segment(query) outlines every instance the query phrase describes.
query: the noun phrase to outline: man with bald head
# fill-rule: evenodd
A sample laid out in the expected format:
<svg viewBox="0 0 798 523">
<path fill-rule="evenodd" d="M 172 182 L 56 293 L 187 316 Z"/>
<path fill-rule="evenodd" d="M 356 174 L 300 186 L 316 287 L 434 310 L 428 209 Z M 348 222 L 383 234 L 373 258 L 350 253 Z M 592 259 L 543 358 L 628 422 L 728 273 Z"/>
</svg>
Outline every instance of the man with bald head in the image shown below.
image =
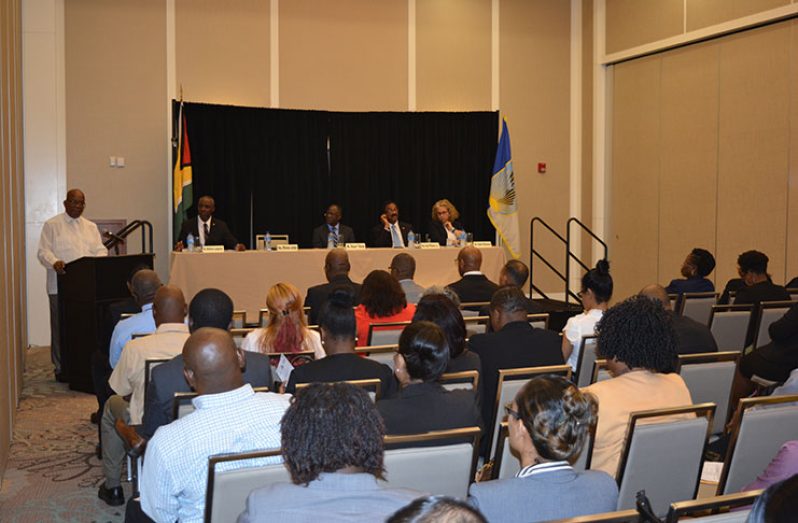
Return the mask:
<svg viewBox="0 0 798 523">
<path fill-rule="evenodd" d="M 481 271 L 482 255 L 478 248 L 472 246 L 468 246 L 461 249 L 457 257 L 458 271 L 462 278 L 458 282 L 451 283 L 447 286 L 455 291 L 460 298 L 461 302 L 489 302 L 493 294 L 499 287 L 487 278 Z"/>
<path fill-rule="evenodd" d="M 404 253 L 400 253 L 393 257 L 390 267 L 391 276 L 398 281 L 404 292 L 408 303 L 418 303 L 426 288 L 419 285 L 413 280 L 416 268 L 416 264 L 415 260 L 410 254 Z"/>
<path fill-rule="evenodd" d="M 215 202 L 212 197 L 207 195 L 199 198 L 197 205 L 197 216 L 182 223 L 180 235 L 173 250 L 181 251 L 185 246 L 188 235 L 193 234 L 197 246 L 214 245 L 222 245 L 228 250 L 244 251 L 247 246 L 238 242 L 229 229 L 226 223 L 213 217 L 215 210 Z"/>
<path fill-rule="evenodd" d="M 108 252 L 102 242 L 101 236 L 96 224 L 82 217 L 86 202 L 84 193 L 79 189 L 72 189 L 67 192 L 66 198 L 63 203 L 65 212 L 50 219 L 43 225 L 37 255 L 40 262 L 47 270 L 47 288 L 50 310 L 51 358 L 55 368 L 55 376 L 58 381 L 62 381 L 61 372 L 59 312 L 58 308 L 57 275 L 65 273 L 65 265 L 82 257 L 91 256 L 107 256 Z"/>
<path fill-rule="evenodd" d="M 132 296 L 137 305 L 141 308 L 140 312 L 118 322 L 114 328 L 109 348 L 109 362 L 111 368 L 115 368 L 125 345 L 131 340 L 134 334 L 149 334 L 155 331 L 156 326 L 153 314 L 153 301 L 156 293 L 162 286 L 161 280 L 155 271 L 148 269 L 143 269 L 136 272 L 132 278 L 129 287 Z"/>
<path fill-rule="evenodd" d="M 195 411 L 188 415 L 158 429 L 148 445 L 141 482 L 141 509 L 155 521 L 201 521 L 203 517 L 207 482 L 208 457 L 215 454 L 233 453 L 280 448 L 280 421 L 290 402 L 291 394 L 255 393 L 250 385 L 244 383 L 241 369 L 245 356 L 235 345 L 229 333 L 221 329 L 201 328 L 190 335 L 183 348 L 184 376 L 198 395 L 193 401 Z M 281 462 L 280 456 L 258 460 L 246 466 Z"/>
<path fill-rule="evenodd" d="M 126 344 L 109 380 L 109 384 L 116 394 L 110 397 L 105 404 L 101 424 L 103 446 L 102 454 L 105 483 L 99 487 L 98 497 L 110 505 L 115 506 L 123 504 L 124 500 L 120 480 L 125 452 L 123 439 L 116 433 L 115 424 L 117 419 L 121 419 L 127 424 L 141 424 L 144 404 L 145 363 L 146 359 L 168 359 L 180 354 L 189 334 L 185 319 L 187 308 L 182 291 L 177 287 L 169 285 L 160 287 L 155 294 L 152 306 L 152 313 L 156 327 L 155 334 L 133 339 Z M 130 395 L 129 402 L 124 399 Z"/>
<path fill-rule="evenodd" d="M 677 353 L 682 354 L 692 354 L 712 352 L 719 352 L 716 342 L 708 327 L 686 316 L 678 316 L 673 312 L 670 299 L 665 288 L 657 284 L 653 284 L 643 288 L 638 294 L 661 302 L 666 311 L 670 313 L 673 319 L 673 324 L 677 337 Z"/>
<path fill-rule="evenodd" d="M 309 322 L 314 325 L 318 323 L 318 315 L 321 307 L 327 300 L 333 289 L 344 288 L 354 297 L 354 303 L 357 304 L 361 285 L 352 281 L 349 277 L 350 265 L 348 254 L 344 248 L 336 248 L 329 251 L 325 258 L 324 272 L 328 283 L 317 285 L 309 288 L 304 302 L 305 306 L 310 307 Z"/>
</svg>

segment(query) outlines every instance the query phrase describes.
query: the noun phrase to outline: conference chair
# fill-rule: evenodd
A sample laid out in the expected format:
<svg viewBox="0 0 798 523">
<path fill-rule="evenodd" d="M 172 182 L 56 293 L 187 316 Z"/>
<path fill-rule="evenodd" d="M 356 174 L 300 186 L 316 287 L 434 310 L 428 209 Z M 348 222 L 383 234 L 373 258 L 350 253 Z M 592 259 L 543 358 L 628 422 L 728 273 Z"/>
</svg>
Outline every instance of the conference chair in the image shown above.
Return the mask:
<svg viewBox="0 0 798 523">
<path fill-rule="evenodd" d="M 694 499 L 698 491 L 705 449 L 712 426 L 715 404 L 705 403 L 690 406 L 642 411 L 631 413 L 616 479 L 619 485 L 618 511 L 636 507 L 636 492 L 645 490 L 655 514 L 664 515 L 673 501 Z"/>
<path fill-rule="evenodd" d="M 388 344 L 386 345 L 381 345 L 357 347 L 356 346 L 355 351 L 358 355 L 363 356 L 382 364 L 386 365 L 391 368 L 392 372 L 394 369 L 394 356 L 398 349 L 398 344 Z"/>
<path fill-rule="evenodd" d="M 736 510 L 730 513 L 730 510 L 750 506 L 764 490 L 755 490 L 720 496 L 672 503 L 666 518 L 666 523 L 677 523 L 683 518 L 687 519 L 692 523 L 745 523 L 750 512 L 750 508 L 746 510 Z"/>
<path fill-rule="evenodd" d="M 577 347 L 578 353 L 576 369 L 574 374 L 575 384 L 579 387 L 585 387 L 591 383 L 592 370 L 597 357 L 596 352 L 597 341 L 594 334 L 589 336 L 583 336 Z"/>
<path fill-rule="evenodd" d="M 527 320 L 533 328 L 548 329 L 550 316 L 549 313 L 537 313 L 533 314 L 527 314 Z"/>
<path fill-rule="evenodd" d="M 375 402 L 382 398 L 381 382 L 377 377 L 372 379 L 346 380 L 341 381 L 338 383 L 346 383 L 366 390 L 370 398 Z M 297 391 L 310 385 L 310 383 L 296 383 L 296 389 Z"/>
<path fill-rule="evenodd" d="M 786 289 L 790 296 L 792 302 L 794 302 L 798 301 L 798 288 L 789 288 L 787 289 Z"/>
<path fill-rule="evenodd" d="M 679 310 L 681 294 L 677 293 L 669 293 L 668 295 L 671 307 L 671 310 L 675 311 Z"/>
<path fill-rule="evenodd" d="M 741 353 L 737 351 L 727 351 L 727 352 L 678 355 L 678 371 L 688 388 L 694 403 L 714 403 L 716 407 L 711 434 L 715 435 L 723 433 L 727 417 L 731 393 L 731 388 L 736 369 Z"/>
<path fill-rule="evenodd" d="M 689 317 L 704 325 L 708 324 L 710 315 L 712 308 L 717 302 L 718 294 L 714 292 L 702 292 L 700 293 L 684 293 L 679 302 L 677 311 L 677 315 Z"/>
<path fill-rule="evenodd" d="M 172 421 L 182 418 L 191 413 L 195 410 L 192 400 L 199 395 L 195 392 L 176 392 L 173 398 Z M 269 392 L 269 387 L 253 387 L 254 392 Z"/>
<path fill-rule="evenodd" d="M 150 380 L 151 382 L 152 371 L 154 368 L 163 363 L 167 362 L 171 360 L 171 358 L 149 358 L 145 359 L 144 388 L 144 405 L 148 404 L 147 403 L 147 396 Z"/>
<path fill-rule="evenodd" d="M 490 429 L 490 452 L 488 457 L 494 457 L 501 423 L 507 417 L 504 413 L 504 406 L 512 401 L 520 389 L 532 378 L 544 375 L 558 375 L 571 379 L 571 367 L 566 364 L 562 365 L 505 369 L 499 369 L 496 396 L 496 402 L 493 409 L 492 424 L 487 425 Z"/>
<path fill-rule="evenodd" d="M 717 490 L 718 496 L 740 491 L 743 487 L 756 479 L 757 475 L 764 470 L 786 441 L 795 439 L 798 434 L 798 402 L 798 395 L 747 398 L 740 400 L 732 422 L 732 430 L 730 440 Z"/>
<path fill-rule="evenodd" d="M 769 328 L 772 323 L 782 318 L 787 311 L 794 305 L 794 301 L 773 301 L 771 302 L 761 302 L 757 308 L 756 321 L 756 334 L 754 338 L 754 349 L 761 347 L 771 342 Z"/>
<path fill-rule="evenodd" d="M 409 321 L 400 321 L 396 322 L 377 322 L 369 324 L 368 336 L 367 345 L 381 345 L 398 344 L 398 341 L 404 328 L 412 322 Z"/>
<path fill-rule="evenodd" d="M 745 347 L 745 342 L 749 324 L 752 316 L 752 305 L 714 305 L 710 313 L 709 327 L 720 351 L 725 351 L 736 350 L 742 352 Z"/>
<path fill-rule="evenodd" d="M 460 308 L 461 312 L 464 317 L 470 316 L 474 316 L 478 315 L 481 310 L 490 306 L 490 301 L 482 301 L 478 302 L 464 302 L 460 304 Z"/>
<path fill-rule="evenodd" d="M 259 327 L 263 328 L 267 326 L 268 325 L 269 317 L 269 310 L 266 308 L 261 308 L 263 309 L 259 309 L 258 324 Z"/>
<path fill-rule="evenodd" d="M 597 383 L 597 382 L 612 378 L 607 366 L 607 359 L 595 359 L 591 373 L 590 384 Z"/>
<path fill-rule="evenodd" d="M 567 518 L 548 522 L 549 523 L 637 523 L 641 522 L 640 515 L 637 510 L 622 510 L 624 511 L 619 511 Z"/>
<path fill-rule="evenodd" d="M 216 455 L 208 457 L 208 470 L 204 517 L 204 523 L 235 523 L 240 513 L 245 510 L 247 497 L 253 490 L 277 483 L 291 483 L 290 474 L 282 463 L 265 463 L 265 459 L 281 456 L 281 449 L 273 450 Z"/>
<path fill-rule="evenodd" d="M 477 464 L 481 431 L 479 427 L 469 427 L 408 435 L 387 435 L 384 440 L 386 450 L 384 456 L 385 480 L 390 488 L 408 488 L 434 495 L 444 495 L 462 499 L 467 497 L 468 487 L 474 477 Z"/>
<path fill-rule="evenodd" d="M 466 337 L 467 339 L 476 334 L 481 334 L 486 332 L 487 324 L 490 320 L 490 316 L 473 315 L 475 316 L 464 316 L 464 320 L 466 329 Z"/>
<path fill-rule="evenodd" d="M 136 339 L 149 336 L 153 334 L 154 333 L 134 333 L 131 335 L 131 339 Z"/>
<path fill-rule="evenodd" d="M 447 390 L 470 390 L 476 392 L 478 391 L 479 379 L 479 373 L 475 370 L 468 370 L 470 371 L 465 371 L 449 373 L 445 373 L 439 378 L 438 382 Z"/>
<path fill-rule="evenodd" d="M 254 330 L 254 328 L 234 328 L 230 329 L 230 333 L 237 348 L 241 348 L 244 340 L 248 334 Z"/>
<path fill-rule="evenodd" d="M 232 316 L 232 328 L 236 328 L 238 329 L 246 327 L 246 310 L 234 310 Z"/>
</svg>

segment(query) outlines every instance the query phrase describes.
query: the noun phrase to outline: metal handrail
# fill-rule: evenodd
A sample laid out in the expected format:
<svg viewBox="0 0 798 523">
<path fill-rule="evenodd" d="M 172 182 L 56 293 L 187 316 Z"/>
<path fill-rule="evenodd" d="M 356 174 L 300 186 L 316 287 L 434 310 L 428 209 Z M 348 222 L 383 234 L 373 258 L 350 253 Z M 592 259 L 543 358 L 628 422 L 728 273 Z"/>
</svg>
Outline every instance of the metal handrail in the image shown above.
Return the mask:
<svg viewBox="0 0 798 523">
<path fill-rule="evenodd" d="M 575 217 L 570 217 L 566 223 L 566 261 L 565 270 L 566 274 L 570 274 L 570 261 L 572 257 L 585 271 L 591 270 L 588 266 L 572 252 L 570 247 L 572 235 L 571 232 L 571 225 L 575 223 L 580 226 L 582 230 L 588 234 L 603 247 L 604 251 L 603 259 L 607 259 L 608 253 L 608 245 L 600 238 L 588 227 L 585 224 Z M 566 305 L 569 301 L 569 294 L 573 295 L 568 289 L 568 283 L 566 279 Z M 579 300 L 578 296 L 574 295 L 577 300 Z"/>
<path fill-rule="evenodd" d="M 153 226 L 149 221 L 143 220 L 134 220 L 115 233 L 108 231 L 104 232 L 107 239 L 103 242 L 104 246 L 108 249 L 114 248 L 116 253 L 119 254 L 119 244 L 126 242 L 126 238 L 138 228 L 142 228 L 141 241 L 141 252 L 154 253 L 153 242 Z M 148 236 L 149 242 L 149 250 L 145 251 L 146 240 Z"/>
</svg>

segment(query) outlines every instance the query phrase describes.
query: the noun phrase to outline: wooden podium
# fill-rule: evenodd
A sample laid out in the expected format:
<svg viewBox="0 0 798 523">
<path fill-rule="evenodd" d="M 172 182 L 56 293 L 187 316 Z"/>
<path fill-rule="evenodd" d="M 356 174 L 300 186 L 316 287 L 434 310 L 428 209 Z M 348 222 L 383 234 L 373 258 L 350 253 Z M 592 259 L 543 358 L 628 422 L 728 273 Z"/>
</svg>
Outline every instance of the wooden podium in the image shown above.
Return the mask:
<svg viewBox="0 0 798 523">
<path fill-rule="evenodd" d="M 103 318 L 109 304 L 129 297 L 129 291 L 126 284 L 129 274 L 135 267 L 142 266 L 153 267 L 154 253 L 118 256 L 96 257 L 84 257 L 67 264 L 65 268 L 65 274 L 58 276 L 58 285 L 62 374 L 68 381 L 71 389 L 89 393 L 94 393 L 91 370 L 92 353 L 101 348 L 100 318 Z"/>
</svg>

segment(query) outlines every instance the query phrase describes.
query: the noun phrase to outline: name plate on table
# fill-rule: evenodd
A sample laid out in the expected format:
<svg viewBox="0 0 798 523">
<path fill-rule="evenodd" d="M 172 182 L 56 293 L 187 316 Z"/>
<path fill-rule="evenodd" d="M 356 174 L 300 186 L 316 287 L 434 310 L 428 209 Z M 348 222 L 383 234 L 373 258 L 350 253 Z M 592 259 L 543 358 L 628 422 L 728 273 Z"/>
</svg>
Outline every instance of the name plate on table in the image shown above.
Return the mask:
<svg viewBox="0 0 798 523">
<path fill-rule="evenodd" d="M 487 248 L 492 247 L 492 243 L 489 241 L 474 241 L 472 246 L 479 248 Z"/>
<path fill-rule="evenodd" d="M 347 251 L 352 250 L 366 250 L 366 244 L 364 243 L 345 243 L 345 248 Z"/>
<path fill-rule="evenodd" d="M 203 247 L 201 252 L 206 253 L 222 253 L 226 250 L 225 249 L 224 245 L 207 245 Z"/>
<path fill-rule="evenodd" d="M 441 245 L 437 242 L 421 242 L 418 244 L 420 249 L 440 249 Z"/>
<path fill-rule="evenodd" d="M 276 247 L 277 252 L 286 251 L 298 251 L 298 244 L 280 244 L 276 245 Z"/>
</svg>

